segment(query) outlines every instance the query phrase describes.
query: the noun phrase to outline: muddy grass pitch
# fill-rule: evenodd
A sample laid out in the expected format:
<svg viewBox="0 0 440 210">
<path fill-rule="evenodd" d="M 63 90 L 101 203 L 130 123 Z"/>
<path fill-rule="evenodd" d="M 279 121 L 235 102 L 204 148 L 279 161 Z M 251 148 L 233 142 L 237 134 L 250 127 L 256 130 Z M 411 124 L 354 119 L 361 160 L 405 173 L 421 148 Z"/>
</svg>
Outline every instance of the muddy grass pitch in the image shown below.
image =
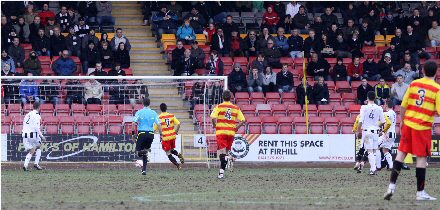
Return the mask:
<svg viewBox="0 0 440 210">
<path fill-rule="evenodd" d="M 18 164 L 13 166 L 3 164 L 1 175 L 2 192 L 1 197 L 2 209 L 162 209 L 319 209 L 440 209 L 440 201 L 430 202 L 415 202 L 415 170 L 403 171 L 400 176 L 397 193 L 392 201 L 383 201 L 382 196 L 386 189 L 390 171 L 381 171 L 378 176 L 370 177 L 366 173 L 358 174 L 352 169 L 347 166 L 343 168 L 325 167 L 308 168 L 298 167 L 276 167 L 244 166 L 236 165 L 234 172 L 228 172 L 224 181 L 217 180 L 217 170 L 208 171 L 205 167 L 187 167 L 179 171 L 173 168 L 152 166 L 148 172 L 147 176 L 141 176 L 139 169 L 135 168 L 131 164 L 123 167 L 119 165 L 73 165 L 48 165 L 46 170 L 42 171 L 22 172 Z M 440 197 L 440 168 L 429 168 L 427 178 L 427 192 L 436 197 Z"/>
</svg>

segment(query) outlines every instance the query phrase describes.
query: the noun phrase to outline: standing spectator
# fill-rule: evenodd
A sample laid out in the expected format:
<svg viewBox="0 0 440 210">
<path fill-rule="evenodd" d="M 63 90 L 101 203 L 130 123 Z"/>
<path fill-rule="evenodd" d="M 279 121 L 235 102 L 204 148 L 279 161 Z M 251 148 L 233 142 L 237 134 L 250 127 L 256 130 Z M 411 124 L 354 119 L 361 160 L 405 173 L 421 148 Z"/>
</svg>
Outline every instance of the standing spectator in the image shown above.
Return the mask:
<svg viewBox="0 0 440 210">
<path fill-rule="evenodd" d="M 50 56 L 51 54 L 50 50 L 51 48 L 50 43 L 50 39 L 45 35 L 43 27 L 38 30 L 38 36 L 33 39 L 32 48 L 35 52 L 36 51 L 39 56 Z"/>
<path fill-rule="evenodd" d="M 329 63 L 324 59 L 319 57 L 317 53 L 314 53 L 313 52 L 311 61 L 307 64 L 307 72 L 309 76 L 313 76 L 315 81 L 316 81 L 320 78 L 318 77 L 324 77 L 326 81 L 330 81 L 332 80 L 329 73 L 330 67 L 331 67 Z"/>
<path fill-rule="evenodd" d="M 186 45 L 187 44 L 191 44 L 196 38 L 196 34 L 194 30 L 190 25 L 190 23 L 189 19 L 185 19 L 184 22 L 184 24 L 178 28 L 177 33 L 176 35 L 178 39 L 184 41 Z"/>
<path fill-rule="evenodd" d="M 31 51 L 33 52 L 30 52 L 29 57 L 24 63 L 24 70 L 25 74 L 29 73 L 29 72 L 36 76 L 41 76 L 42 70 L 41 62 L 40 61 L 36 52 L 35 51 Z"/>
<path fill-rule="evenodd" d="M 82 57 L 82 62 L 83 68 L 82 66 L 83 72 L 84 74 L 88 74 L 89 67 L 90 68 L 95 68 L 97 63 L 99 62 L 101 57 L 93 41 L 89 41 L 88 48 L 84 51 L 82 52 L 83 58 Z"/>
<path fill-rule="evenodd" d="M 272 33 L 276 33 L 278 24 L 280 19 L 279 15 L 274 11 L 272 6 L 270 6 L 267 8 L 267 12 L 263 14 L 262 27 L 267 28 L 268 28 L 269 32 Z"/>
<path fill-rule="evenodd" d="M 20 84 L 20 95 L 22 104 L 26 104 L 30 102 L 38 102 L 40 101 L 38 88 L 38 84 L 34 81 L 31 79 L 24 79 Z M 30 72 L 26 75 L 30 78 L 33 76 Z"/>
<path fill-rule="evenodd" d="M 55 22 L 55 18 L 51 17 L 48 18 L 48 23 L 45 27 L 45 35 L 49 37 L 53 36 L 54 34 L 54 29 L 56 28 L 60 28 L 60 24 L 59 24 Z"/>
<path fill-rule="evenodd" d="M 280 59 L 282 56 L 282 55 L 278 48 L 274 46 L 274 42 L 271 38 L 267 43 L 267 47 L 263 49 L 263 53 L 268 62 L 268 65 L 272 67 L 273 68 L 280 68 L 281 66 Z"/>
<path fill-rule="evenodd" d="M 110 98 L 109 103 L 112 104 L 127 104 L 130 102 L 129 101 L 126 94 L 127 92 L 126 82 L 121 78 L 121 79 L 114 80 L 110 85 L 109 88 L 109 92 Z"/>
<path fill-rule="evenodd" d="M 409 63 L 405 63 L 403 68 L 393 73 L 393 76 L 398 77 L 396 76 L 401 75 L 403 78 L 404 83 L 409 84 L 420 76 L 420 74 L 419 70 L 412 70 L 411 66 Z"/>
<path fill-rule="evenodd" d="M 16 70 L 15 67 L 15 63 L 13 59 L 9 56 L 7 50 L 3 49 L 2 48 L 1 55 L 1 68 L 2 70 L 6 68 L 7 68 L 6 65 L 10 66 L 8 67 L 10 72 L 15 74 Z"/>
<path fill-rule="evenodd" d="M 60 86 L 54 80 L 48 79 L 46 80 L 45 80 L 39 85 L 40 97 L 40 103 L 43 104 L 47 102 L 51 102 L 55 107 L 58 103 L 59 105 L 59 100 Z M 47 75 L 50 76 L 52 75 Z"/>
<path fill-rule="evenodd" d="M 217 29 L 216 29 L 214 24 L 213 23 L 209 23 L 208 27 L 203 31 L 203 33 L 207 38 L 207 44 L 212 44 L 212 40 L 214 35 L 217 33 Z"/>
<path fill-rule="evenodd" d="M 99 82 L 94 79 L 91 79 L 87 81 L 84 86 L 84 97 L 88 105 L 89 104 L 101 104 L 101 100 L 104 93 L 102 86 Z"/>
<path fill-rule="evenodd" d="M 171 11 L 167 9 L 166 5 L 163 5 L 160 10 L 160 12 L 153 17 L 153 21 L 157 26 L 157 41 L 160 41 L 162 37 L 162 34 L 176 34 L 178 25 L 177 23 L 178 17 L 176 14 Z"/>
<path fill-rule="evenodd" d="M 196 64 L 196 68 L 200 68 L 204 67 L 204 63 L 206 56 L 203 49 L 200 48 L 197 41 L 194 41 L 191 46 L 191 58 L 193 58 Z"/>
<path fill-rule="evenodd" d="M 209 61 L 206 64 L 206 69 L 210 70 L 209 71 L 208 75 L 221 76 L 223 76 L 224 72 L 224 64 L 220 57 L 219 58 L 217 51 L 212 49 L 211 54 Z"/>
<path fill-rule="evenodd" d="M 286 15 L 291 15 L 289 16 L 293 17 L 297 14 L 298 14 L 299 11 L 302 6 L 302 5 L 299 4 L 299 3 L 295 1 L 292 1 L 288 3 L 286 7 Z"/>
<path fill-rule="evenodd" d="M 27 24 L 31 24 L 34 20 L 37 15 L 38 17 L 38 12 L 36 12 L 36 11 L 33 4 L 28 4 L 26 8 L 25 14 L 24 15 L 25 21 Z"/>
<path fill-rule="evenodd" d="M 375 40 L 375 36 L 374 29 L 371 28 L 367 20 L 363 20 L 362 25 L 362 26 L 359 31 L 359 38 L 363 45 L 368 46 L 373 46 L 375 45 L 374 40 Z"/>
<path fill-rule="evenodd" d="M 246 75 L 242 70 L 241 66 L 239 63 L 235 63 L 234 65 L 234 69 L 233 70 L 228 76 L 229 89 L 230 89 L 232 93 L 241 92 L 246 90 L 247 86 Z"/>
<path fill-rule="evenodd" d="M 304 80 L 299 84 L 296 89 L 297 97 L 297 104 L 304 105 L 306 101 L 305 97 L 306 97 L 307 94 L 307 100 L 310 102 L 314 101 L 313 100 L 313 90 L 311 84 L 310 86 L 306 80 Z M 305 85 L 306 87 L 306 88 L 304 87 Z"/>
<path fill-rule="evenodd" d="M 395 45 L 396 49 L 399 53 L 399 54 L 403 55 L 405 50 L 405 49 L 402 44 L 403 43 L 402 34 L 402 30 L 399 28 L 397 28 L 395 32 L 395 38 L 394 36 L 391 40 L 391 44 Z"/>
<path fill-rule="evenodd" d="M 92 29 L 88 31 L 90 32 L 82 38 L 82 50 L 86 50 L 84 49 L 88 48 L 88 43 L 91 41 L 93 41 L 96 47 L 97 46 L 99 45 L 99 40 L 95 35 L 95 31 L 96 30 Z M 112 46 L 112 50 L 115 51 L 113 47 Z"/>
<path fill-rule="evenodd" d="M 44 27 L 41 23 L 41 18 L 38 16 L 36 16 L 33 21 L 29 26 L 29 32 L 30 32 L 29 36 L 29 40 L 32 44 L 33 43 L 35 38 L 39 36 L 38 34 L 40 29 L 42 29 L 44 34 Z"/>
<path fill-rule="evenodd" d="M 115 63 L 114 67 L 108 72 L 108 76 L 126 76 L 126 72 L 122 69 L 120 64 L 119 63 Z"/>
<path fill-rule="evenodd" d="M 135 104 L 141 104 L 144 98 L 150 97 L 149 96 L 149 94 L 147 85 L 144 84 L 142 80 L 136 80 L 135 84 L 129 85 L 128 88 L 128 95 L 130 103 L 130 104 L 134 105 Z"/>
<path fill-rule="evenodd" d="M 230 39 L 230 56 L 233 57 L 239 57 L 243 56 L 244 43 L 237 30 L 235 30 L 231 32 L 232 35 Z"/>
<path fill-rule="evenodd" d="M 435 47 L 440 46 L 440 27 L 438 27 L 438 23 L 437 20 L 433 20 L 435 21 L 432 21 L 432 27 L 429 29 L 428 34 L 429 39 L 431 43 L 431 47 Z"/>
<path fill-rule="evenodd" d="M 364 77 L 362 80 L 362 84 L 358 87 L 357 92 L 357 100 L 358 104 L 362 105 L 366 105 L 367 103 L 367 93 L 370 91 L 374 91 L 374 89 L 368 82 Z"/>
<path fill-rule="evenodd" d="M 63 50 L 60 58 L 57 59 L 52 65 L 52 69 L 56 75 L 61 76 L 71 76 L 76 72 L 77 68 L 76 64 L 75 63 L 71 57 L 69 55 L 69 51 L 67 50 Z"/>
<path fill-rule="evenodd" d="M 367 79 L 369 81 L 379 81 L 379 80 L 381 77 L 380 72 L 378 72 L 378 67 L 376 62 L 374 61 L 373 56 L 369 55 L 368 57 L 367 55 L 367 59 L 363 64 L 363 77 Z"/>
<path fill-rule="evenodd" d="M 260 77 L 262 78 L 262 90 L 264 93 L 265 94 L 268 92 L 277 92 L 278 90 L 278 89 L 276 85 L 277 74 L 273 72 L 271 67 L 269 66 L 267 66 L 264 71 L 260 73 Z"/>
<path fill-rule="evenodd" d="M 70 27 L 69 14 L 68 14 L 66 6 L 61 6 L 61 10 L 56 16 L 56 21 L 60 24 L 60 28 L 63 33 L 66 32 L 68 32 L 69 27 Z"/>
<path fill-rule="evenodd" d="M 259 72 L 260 73 L 266 72 L 265 71 L 268 66 L 268 64 L 266 60 L 265 59 L 264 54 L 260 53 L 259 53 L 256 60 L 253 61 L 250 66 L 253 68 L 257 68 Z"/>
<path fill-rule="evenodd" d="M 83 93 L 84 89 L 83 86 L 78 79 L 71 79 L 73 80 L 68 80 L 68 82 L 66 84 L 66 92 L 67 90 L 66 99 L 66 103 L 70 105 L 73 103 L 83 104 Z"/>
<path fill-rule="evenodd" d="M 292 30 L 292 35 L 288 38 L 287 42 L 289 46 L 289 49 L 288 49 L 290 53 L 289 53 L 292 58 L 302 58 L 304 49 L 303 46 L 304 41 L 302 37 L 300 36 L 299 35 L 299 30 L 295 28 L 295 29 Z"/>
<path fill-rule="evenodd" d="M 338 81 L 349 81 L 348 72 L 347 73 L 347 68 L 343 63 L 343 59 L 339 57 L 337 58 L 337 62 L 333 68 L 333 79 L 335 82 Z"/>
<path fill-rule="evenodd" d="M 360 59 L 359 57 L 355 57 L 354 56 L 353 61 L 348 67 L 348 73 L 350 84 L 351 82 L 352 81 L 360 81 L 362 80 L 363 70 L 363 64 L 360 63 Z"/>
<path fill-rule="evenodd" d="M 66 38 L 66 47 L 71 51 L 71 55 L 74 56 L 81 57 L 81 38 L 75 33 L 75 29 L 72 27 L 69 28 L 69 33 Z"/>
<path fill-rule="evenodd" d="M 318 81 L 313 87 L 313 94 L 312 99 L 313 97 L 314 104 L 321 105 L 327 105 L 329 102 L 329 90 L 327 85 L 324 81 L 324 77 L 319 77 Z"/>
<path fill-rule="evenodd" d="M 289 71 L 288 70 L 288 66 L 287 64 L 283 64 L 281 72 L 277 73 L 276 80 L 276 84 L 278 88 L 278 92 L 280 93 L 287 92 L 294 92 L 294 87 L 293 74 Z"/>
<path fill-rule="evenodd" d="M 393 75 L 391 74 L 394 72 L 394 68 L 392 63 L 391 62 L 391 57 L 387 55 L 386 54 L 384 60 L 380 61 L 378 65 L 378 71 L 381 75 L 381 78 L 385 79 L 385 81 L 393 81 L 394 79 Z"/>
<path fill-rule="evenodd" d="M 78 12 L 79 14 L 86 19 L 87 23 L 92 23 L 96 22 L 97 10 L 96 4 L 95 1 L 82 1 L 79 3 Z"/>
<path fill-rule="evenodd" d="M 353 19 L 349 19 L 347 20 L 347 24 L 346 26 L 341 29 L 343 30 L 341 30 L 345 40 L 347 40 L 351 39 L 354 33 L 359 31 L 358 27 L 355 25 L 355 21 Z"/>
<path fill-rule="evenodd" d="M 418 33 L 414 33 L 413 31 L 413 27 L 409 24 L 407 27 L 407 33 L 402 39 L 402 43 L 405 48 L 405 53 L 411 53 L 411 57 L 418 63 L 420 63 L 420 58 L 424 58 L 428 59 L 431 57 L 425 50 L 424 44 L 422 40 L 425 40 L 420 37 Z"/>
<path fill-rule="evenodd" d="M 13 40 L 13 44 L 9 46 L 8 53 L 10 56 L 14 61 L 15 66 L 21 68 L 19 67 L 23 67 L 23 65 L 25 57 L 25 51 L 23 47 L 21 45 L 20 47 L 20 42 L 18 37 L 15 37 Z"/>
<path fill-rule="evenodd" d="M 227 4 L 227 2 L 214 1 L 212 2 L 208 2 L 211 4 L 208 4 L 209 6 L 208 10 L 210 11 L 208 13 L 214 23 L 224 23 L 227 15 L 228 14 L 224 11 L 228 11 Z"/>
<path fill-rule="evenodd" d="M 121 42 L 125 44 L 125 47 L 127 51 L 130 51 L 131 49 L 131 45 L 128 38 L 124 35 L 121 28 L 117 28 L 119 29 L 116 29 L 116 35 L 112 38 L 111 43 L 112 48 L 115 52 L 117 49 Z"/>
<path fill-rule="evenodd" d="M 332 8 L 328 7 L 325 9 L 325 13 L 321 15 L 321 18 L 323 23 L 325 27 L 325 28 L 329 28 L 332 24 L 338 24 L 338 20 L 336 16 L 332 13 Z"/>
<path fill-rule="evenodd" d="M 183 42 L 182 40 L 178 40 L 176 43 L 176 47 L 172 52 L 171 69 L 176 70 L 178 66 L 177 65 L 183 57 L 184 56 L 185 48 L 183 46 Z"/>
<path fill-rule="evenodd" d="M 89 34 L 90 29 L 89 25 L 87 25 L 84 18 L 82 17 L 78 18 L 79 24 L 75 25 L 74 28 L 76 34 L 81 38 L 85 37 L 88 33 Z"/>
<path fill-rule="evenodd" d="M 392 85 L 391 90 L 391 94 L 393 101 L 395 105 L 401 105 L 402 102 L 405 94 L 409 86 L 409 85 L 403 82 L 403 77 L 402 75 L 398 75 L 397 78 L 397 82 Z"/>
<path fill-rule="evenodd" d="M 56 27 L 58 28 L 54 28 L 54 32 L 53 36 L 50 37 L 50 43 L 51 49 L 50 51 L 52 56 L 57 56 L 61 54 L 63 50 L 67 49 L 66 40 L 64 36 L 64 35 L 61 34 L 60 28 Z"/>
<path fill-rule="evenodd" d="M 108 43 L 104 41 L 100 43 L 102 47 L 100 50 L 99 55 L 101 56 L 100 58 L 101 63 L 102 61 L 103 68 L 112 68 L 113 66 L 114 55 L 113 52 L 110 48 Z"/>
<path fill-rule="evenodd" d="M 28 43 L 30 42 L 29 38 L 30 32 L 29 26 L 25 21 L 24 17 L 19 17 L 18 20 L 17 24 L 14 25 L 15 30 L 19 38 L 21 43 Z"/>
<path fill-rule="evenodd" d="M 320 53 L 322 49 L 320 38 L 316 37 L 315 36 L 315 30 L 310 30 L 309 33 L 309 37 L 307 37 L 304 41 L 304 56 L 308 58 L 310 57 L 313 52 Z"/>
<path fill-rule="evenodd" d="M 289 53 L 289 46 L 288 39 L 284 36 L 284 32 L 285 32 L 284 28 L 280 27 L 279 27 L 277 31 L 277 35 L 274 39 L 275 46 L 279 49 L 282 55 L 283 56 L 287 56 Z"/>
<path fill-rule="evenodd" d="M 251 70 L 247 80 L 248 91 L 251 92 L 262 92 L 263 90 L 262 88 L 263 80 L 262 76 L 258 73 L 258 69 L 256 68 L 252 68 L 252 72 Z"/>
<path fill-rule="evenodd" d="M 225 36 L 223 32 L 223 29 L 219 28 L 217 30 L 217 34 L 213 35 L 211 42 L 211 50 L 215 50 L 223 56 L 229 54 L 229 47 L 226 41 Z"/>
<path fill-rule="evenodd" d="M 294 26 L 300 30 L 299 32 L 302 34 L 307 34 L 310 27 L 310 26 L 307 15 L 305 11 L 305 7 L 300 5 L 298 13 L 293 16 L 293 22 Z"/>
<path fill-rule="evenodd" d="M 126 44 L 122 43 L 119 43 L 118 48 L 114 55 L 114 62 L 119 63 L 121 64 L 121 68 L 129 68 L 130 66 L 130 57 L 129 52 L 126 48 Z"/>
<path fill-rule="evenodd" d="M 184 52 L 184 57 L 179 60 L 178 59 L 177 67 L 174 73 L 174 76 L 191 76 L 195 75 L 195 71 L 197 68 L 197 62 L 189 55 L 191 55 L 191 51 L 190 49 L 186 49 Z"/>
<path fill-rule="evenodd" d="M 55 13 L 50 10 L 49 9 L 49 5 L 50 4 L 46 3 L 43 5 L 43 9 L 39 14 L 39 15 L 41 18 L 41 22 L 45 27 L 48 23 L 48 19 L 51 18 L 55 18 Z"/>
<path fill-rule="evenodd" d="M 222 26 L 223 31 L 224 33 L 225 39 L 228 43 L 231 39 L 232 35 L 231 33 L 234 31 L 239 31 L 238 25 L 234 22 L 233 23 L 233 19 L 231 15 L 229 15 L 226 17 L 226 21 Z"/>
<path fill-rule="evenodd" d="M 102 26 L 103 25 L 109 25 L 113 26 L 115 23 L 114 19 L 112 16 L 112 2 L 110 1 L 97 1 L 96 4 L 97 14 L 97 18 L 96 18 L 98 25 Z"/>
<path fill-rule="evenodd" d="M 184 17 L 184 19 L 188 19 L 190 22 L 191 27 L 193 28 L 196 34 L 200 34 L 203 33 L 203 27 L 205 26 L 206 22 L 205 18 L 201 15 L 196 7 L 193 7 L 190 13 Z"/>
<path fill-rule="evenodd" d="M 383 105 L 386 101 L 386 100 L 390 98 L 390 86 L 389 86 L 386 84 L 384 79 L 380 79 L 380 81 L 375 87 L 376 99 L 378 103 L 378 105 Z"/>
</svg>

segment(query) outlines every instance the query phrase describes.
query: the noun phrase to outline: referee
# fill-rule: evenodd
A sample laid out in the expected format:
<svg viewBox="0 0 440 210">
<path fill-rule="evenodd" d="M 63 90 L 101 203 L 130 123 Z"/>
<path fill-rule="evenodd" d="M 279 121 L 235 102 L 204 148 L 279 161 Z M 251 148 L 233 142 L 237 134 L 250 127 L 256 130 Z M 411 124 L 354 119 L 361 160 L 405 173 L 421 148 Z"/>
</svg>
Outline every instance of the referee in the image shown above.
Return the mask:
<svg viewBox="0 0 440 210">
<path fill-rule="evenodd" d="M 138 125 L 138 134 L 136 140 L 136 151 L 139 157 L 142 157 L 143 164 L 142 167 L 142 175 L 146 175 L 146 170 L 148 159 L 148 152 L 151 151 L 151 147 L 154 137 L 154 124 L 156 124 L 160 133 L 161 137 L 163 136 L 162 131 L 161 122 L 157 113 L 149 107 L 150 105 L 150 98 L 144 98 L 143 101 L 144 108 L 136 112 L 133 122 L 132 127 L 132 133 L 134 136 L 135 126 Z"/>
</svg>

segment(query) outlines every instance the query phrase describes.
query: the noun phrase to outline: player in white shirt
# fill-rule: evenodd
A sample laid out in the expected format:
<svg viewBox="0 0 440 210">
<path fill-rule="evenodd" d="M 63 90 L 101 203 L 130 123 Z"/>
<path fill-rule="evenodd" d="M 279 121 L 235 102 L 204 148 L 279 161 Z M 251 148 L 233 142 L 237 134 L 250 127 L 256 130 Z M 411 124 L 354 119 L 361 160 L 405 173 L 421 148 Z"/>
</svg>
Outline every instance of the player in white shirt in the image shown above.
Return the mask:
<svg viewBox="0 0 440 210">
<path fill-rule="evenodd" d="M 385 116 L 390 120 L 391 124 L 390 128 L 389 128 L 387 133 L 386 133 L 380 137 L 380 142 L 379 147 L 382 148 L 386 162 L 388 163 L 388 168 L 391 170 L 393 167 L 393 163 L 391 153 L 390 153 L 396 137 L 396 126 L 397 116 L 393 109 L 394 105 L 393 101 L 389 99 L 386 103 L 386 105 L 385 110 L 386 108 Z"/>
<path fill-rule="evenodd" d="M 376 160 L 376 150 L 378 149 L 379 139 L 379 134 L 381 131 L 381 125 L 386 123 L 382 107 L 376 105 L 374 101 L 376 97 L 376 95 L 373 91 L 367 92 L 368 104 L 361 107 L 360 113 L 360 117 L 357 135 L 362 131 L 362 142 L 364 146 L 368 153 L 368 158 L 370 165 L 370 175 L 377 175 Z"/>
<path fill-rule="evenodd" d="M 34 102 L 32 111 L 25 115 L 23 123 L 23 128 L 22 132 L 23 142 L 25 149 L 28 153 L 24 162 L 23 171 L 29 171 L 28 167 L 30 160 L 34 154 L 36 155 L 35 159 L 34 166 L 37 170 L 42 170 L 42 167 L 39 166 L 39 163 L 41 155 L 41 150 L 40 148 L 41 144 L 41 140 L 45 141 L 46 140 L 41 131 L 40 127 L 41 117 L 39 113 L 40 107 L 40 102 Z"/>
</svg>

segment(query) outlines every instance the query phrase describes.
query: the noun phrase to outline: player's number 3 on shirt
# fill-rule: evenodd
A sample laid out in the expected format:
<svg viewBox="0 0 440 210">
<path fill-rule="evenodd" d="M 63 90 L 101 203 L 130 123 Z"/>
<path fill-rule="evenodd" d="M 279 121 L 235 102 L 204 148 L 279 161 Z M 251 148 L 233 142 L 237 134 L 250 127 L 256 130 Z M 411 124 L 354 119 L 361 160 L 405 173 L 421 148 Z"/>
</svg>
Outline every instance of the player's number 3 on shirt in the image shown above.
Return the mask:
<svg viewBox="0 0 440 210">
<path fill-rule="evenodd" d="M 422 106 L 424 102 L 424 98 L 426 94 L 426 91 L 424 89 L 420 89 L 418 92 L 419 96 L 419 98 L 420 99 L 416 100 L 416 104 L 419 106 Z"/>
<path fill-rule="evenodd" d="M 226 114 L 225 112 L 225 116 L 228 120 L 232 120 L 232 115 L 231 110 L 232 109 L 228 108 Z"/>
</svg>

